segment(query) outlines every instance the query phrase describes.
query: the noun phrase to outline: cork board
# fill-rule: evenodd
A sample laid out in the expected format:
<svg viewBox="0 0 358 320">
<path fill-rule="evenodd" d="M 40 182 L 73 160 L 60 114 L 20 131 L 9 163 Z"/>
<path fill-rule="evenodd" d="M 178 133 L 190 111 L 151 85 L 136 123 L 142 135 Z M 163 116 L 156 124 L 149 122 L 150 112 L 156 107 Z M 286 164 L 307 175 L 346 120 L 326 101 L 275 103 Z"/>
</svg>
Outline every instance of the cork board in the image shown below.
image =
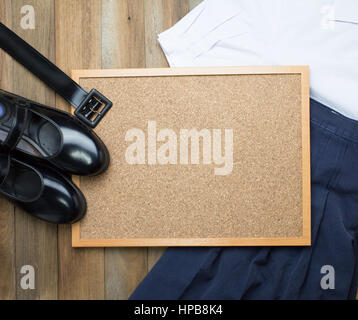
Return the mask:
<svg viewBox="0 0 358 320">
<path fill-rule="evenodd" d="M 73 78 L 86 89 L 96 88 L 113 102 L 112 109 L 95 130 L 106 144 L 111 154 L 111 162 L 108 172 L 98 177 L 73 177 L 87 198 L 88 210 L 86 217 L 72 227 L 72 243 L 74 247 L 156 246 L 256 246 L 310 245 L 310 157 L 309 134 L 309 74 L 307 66 L 285 67 L 224 67 L 102 70 L 78 70 L 73 72 Z"/>
</svg>

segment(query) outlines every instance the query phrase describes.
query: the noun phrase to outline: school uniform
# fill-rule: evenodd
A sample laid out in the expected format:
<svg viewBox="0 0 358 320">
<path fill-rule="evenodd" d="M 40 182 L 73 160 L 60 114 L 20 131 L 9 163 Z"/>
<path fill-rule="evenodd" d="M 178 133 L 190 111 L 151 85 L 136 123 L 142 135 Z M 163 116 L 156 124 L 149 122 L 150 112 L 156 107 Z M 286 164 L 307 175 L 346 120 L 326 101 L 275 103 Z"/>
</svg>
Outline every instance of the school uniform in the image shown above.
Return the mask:
<svg viewBox="0 0 358 320">
<path fill-rule="evenodd" d="M 132 295 L 130 299 L 354 299 L 357 291 L 358 273 L 358 120 L 358 92 L 358 0 L 206 0 L 194 9 L 175 26 L 159 35 L 159 41 L 171 66 L 250 65 L 309 65 L 311 72 L 311 166 L 312 247 L 257 247 L 169 248 Z"/>
</svg>

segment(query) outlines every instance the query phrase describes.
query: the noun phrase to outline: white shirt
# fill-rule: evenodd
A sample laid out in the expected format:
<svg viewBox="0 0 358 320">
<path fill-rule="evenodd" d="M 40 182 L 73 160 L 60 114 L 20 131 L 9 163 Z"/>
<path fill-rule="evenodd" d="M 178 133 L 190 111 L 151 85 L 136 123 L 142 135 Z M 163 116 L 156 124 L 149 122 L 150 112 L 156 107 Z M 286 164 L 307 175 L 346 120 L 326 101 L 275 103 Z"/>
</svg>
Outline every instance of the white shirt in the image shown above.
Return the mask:
<svg viewBox="0 0 358 320">
<path fill-rule="evenodd" d="M 170 29 L 160 34 L 158 40 L 171 66 L 223 66 L 246 65 L 310 65 L 310 77 L 311 97 L 347 116 L 358 120 L 358 0 L 206 0 L 200 4 Z"/>
</svg>

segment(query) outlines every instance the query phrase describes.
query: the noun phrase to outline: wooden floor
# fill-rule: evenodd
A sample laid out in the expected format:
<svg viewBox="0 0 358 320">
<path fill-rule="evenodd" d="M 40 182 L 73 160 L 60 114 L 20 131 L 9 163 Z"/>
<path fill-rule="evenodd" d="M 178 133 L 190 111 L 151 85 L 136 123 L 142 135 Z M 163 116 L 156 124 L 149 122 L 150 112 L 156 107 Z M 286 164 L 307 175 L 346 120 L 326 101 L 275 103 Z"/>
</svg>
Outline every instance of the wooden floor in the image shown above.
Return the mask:
<svg viewBox="0 0 358 320">
<path fill-rule="evenodd" d="M 201 1 L 195 0 L 0 0 L 0 21 L 12 29 L 65 71 L 69 73 L 72 69 L 150 67 L 167 67 L 167 62 L 157 43 L 157 34 L 170 27 Z M 6 200 L 0 198 L 0 299 L 126 299 L 145 276 L 163 252 L 163 248 L 101 248 L 75 249 L 71 248 L 71 230 L 69 226 L 56 226 L 34 219 Z M 68 104 L 61 99 L 5 54 L 0 51 L 0 87 L 45 104 L 69 110 Z M 23 290 L 20 286 L 20 268 L 25 265 L 34 266 L 36 273 L 36 286 L 34 290 Z M 25 5 L 32 5 L 35 10 L 35 30 L 22 30 L 20 23 L 22 17 L 21 8 Z"/>
<path fill-rule="evenodd" d="M 72 69 L 95 68 L 162 67 L 168 66 L 165 58 L 156 41 L 158 33 L 168 28 L 181 18 L 202 0 L 0 0 L 0 20 L 30 43 L 69 74 Z M 126 299 L 145 276 L 163 252 L 162 248 L 100 248 L 72 249 L 71 244 L 71 226 L 55 226 L 35 219 L 0 197 L 0 299 Z M 40 82 L 5 54 L 0 51 L 0 87 L 43 103 L 69 111 L 69 106 Z M 24 290 L 20 288 L 21 268 L 24 264 L 34 266 L 36 273 L 36 288 L 32 290 Z M 36 30 L 23 30 L 20 25 L 21 9 L 24 5 L 31 5 L 35 8 Z"/>
</svg>

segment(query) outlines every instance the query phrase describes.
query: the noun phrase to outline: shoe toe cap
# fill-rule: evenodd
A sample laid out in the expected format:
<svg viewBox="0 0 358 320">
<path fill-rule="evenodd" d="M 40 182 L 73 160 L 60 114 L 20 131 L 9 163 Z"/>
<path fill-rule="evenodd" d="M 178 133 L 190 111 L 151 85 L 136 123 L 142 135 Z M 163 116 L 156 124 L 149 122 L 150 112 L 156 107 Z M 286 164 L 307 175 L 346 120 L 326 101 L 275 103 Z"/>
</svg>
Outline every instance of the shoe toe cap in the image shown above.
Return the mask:
<svg viewBox="0 0 358 320">
<path fill-rule="evenodd" d="M 84 217 L 87 209 L 85 198 L 82 193 L 69 179 L 54 171 L 48 171 L 44 176 L 44 188 L 40 197 L 32 203 L 26 203 L 22 205 L 26 211 L 40 219 L 57 224 L 73 223 Z"/>
<path fill-rule="evenodd" d="M 77 138 L 70 141 L 64 141 L 63 149 L 58 159 L 61 163 L 62 168 L 67 172 L 79 175 L 96 175 L 105 171 L 108 167 L 110 158 L 108 150 L 102 141 L 94 134 L 81 134 L 77 132 Z"/>
</svg>

